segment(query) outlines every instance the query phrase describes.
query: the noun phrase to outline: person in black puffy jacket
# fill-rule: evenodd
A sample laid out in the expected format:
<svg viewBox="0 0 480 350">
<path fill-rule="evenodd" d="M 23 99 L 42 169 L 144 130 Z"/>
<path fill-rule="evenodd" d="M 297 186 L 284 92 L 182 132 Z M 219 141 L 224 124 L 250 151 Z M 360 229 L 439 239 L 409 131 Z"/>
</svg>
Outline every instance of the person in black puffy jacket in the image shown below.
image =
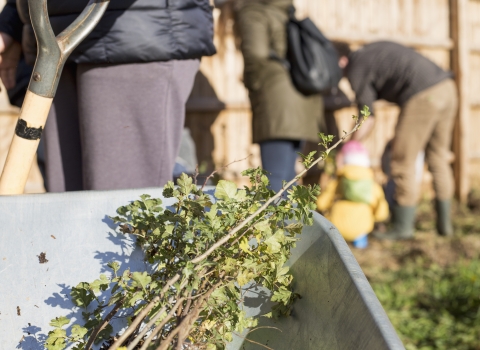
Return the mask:
<svg viewBox="0 0 480 350">
<path fill-rule="evenodd" d="M 185 115 L 185 104 L 191 90 L 201 56 L 214 55 L 212 9 L 208 0 L 113 0 L 105 14 L 93 31 L 70 56 L 62 75 L 56 96 L 45 127 L 46 179 L 47 189 L 51 192 L 78 190 L 104 190 L 161 186 L 171 179 L 176 156 L 178 152 Z M 0 77 L 8 90 L 14 88 L 16 68 L 22 53 L 27 63 L 33 64 L 36 56 L 36 40 L 29 20 L 27 0 L 9 0 L 0 15 Z M 56 35 L 74 21 L 87 4 L 89 0 L 48 0 L 50 22 Z"/>
</svg>

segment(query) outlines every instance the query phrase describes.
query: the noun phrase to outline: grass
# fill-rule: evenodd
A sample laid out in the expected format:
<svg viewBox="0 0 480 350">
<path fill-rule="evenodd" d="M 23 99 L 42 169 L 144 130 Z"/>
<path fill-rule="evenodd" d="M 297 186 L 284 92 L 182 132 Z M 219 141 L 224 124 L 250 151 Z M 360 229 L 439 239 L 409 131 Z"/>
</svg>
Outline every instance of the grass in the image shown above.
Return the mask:
<svg viewBox="0 0 480 350">
<path fill-rule="evenodd" d="M 480 350 L 480 191 L 473 191 L 467 206 L 454 205 L 454 215 L 455 237 L 447 238 L 437 236 L 435 232 L 435 219 L 431 204 L 427 199 L 421 202 L 418 213 L 416 238 L 412 241 L 400 242 L 382 242 L 371 240 L 369 248 L 365 250 L 354 250 L 355 255 L 403 342 L 407 350 L 421 349 L 458 350 Z"/>
<path fill-rule="evenodd" d="M 401 337 L 407 349 L 444 349 L 471 350 L 480 348 L 480 260 L 458 262 L 445 269 L 435 264 L 428 269 L 424 269 L 421 259 L 416 259 L 420 261 L 410 263 L 400 270 L 390 273 L 385 273 L 372 281 L 372 285 L 379 299 Z"/>
</svg>

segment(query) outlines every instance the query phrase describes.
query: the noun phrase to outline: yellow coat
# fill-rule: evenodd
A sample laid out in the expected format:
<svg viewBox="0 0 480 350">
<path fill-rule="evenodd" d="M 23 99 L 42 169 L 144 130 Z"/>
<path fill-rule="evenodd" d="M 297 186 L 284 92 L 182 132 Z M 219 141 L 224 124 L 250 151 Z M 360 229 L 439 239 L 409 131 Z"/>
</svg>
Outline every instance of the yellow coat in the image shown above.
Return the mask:
<svg viewBox="0 0 480 350">
<path fill-rule="evenodd" d="M 370 233 L 374 227 L 374 223 L 384 221 L 388 218 L 389 213 L 388 204 L 385 198 L 383 190 L 374 180 L 373 171 L 369 168 L 359 166 L 347 165 L 337 173 L 337 180 L 330 181 L 326 188 L 317 199 L 317 206 L 318 210 L 326 214 L 326 218 L 330 220 L 338 229 L 343 236 L 348 241 L 353 241 L 362 235 Z M 354 201 L 346 199 L 345 186 L 346 181 L 361 190 L 363 183 L 368 185 L 363 187 L 371 193 L 363 193 L 364 199 L 360 201 Z"/>
</svg>

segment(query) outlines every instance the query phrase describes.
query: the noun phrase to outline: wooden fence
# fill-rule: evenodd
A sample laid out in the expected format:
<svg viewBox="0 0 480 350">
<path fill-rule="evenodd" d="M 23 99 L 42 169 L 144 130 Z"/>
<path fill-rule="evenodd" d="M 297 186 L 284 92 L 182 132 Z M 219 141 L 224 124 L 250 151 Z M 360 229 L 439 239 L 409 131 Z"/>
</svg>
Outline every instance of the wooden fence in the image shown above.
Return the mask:
<svg viewBox="0 0 480 350">
<path fill-rule="evenodd" d="M 371 41 L 386 39 L 393 40 L 415 48 L 444 68 L 454 70 L 460 92 L 460 111 L 456 126 L 453 149 L 455 156 L 454 164 L 457 195 L 464 200 L 469 192 L 469 181 L 480 171 L 480 138 L 475 136 L 480 127 L 480 39 L 480 0 L 295 0 L 298 15 L 311 17 L 330 38 L 348 41 L 355 47 Z M 187 125 L 191 130 L 197 146 L 197 154 L 202 168 L 206 172 L 251 155 L 246 161 L 235 163 L 220 171 L 222 176 L 243 183 L 239 172 L 247 167 L 260 165 L 259 148 L 251 142 L 251 117 L 247 93 L 241 81 L 243 66 L 241 54 L 235 49 L 233 38 L 228 36 L 223 54 L 203 59 L 200 72 L 187 107 Z M 393 130 L 398 112 L 398 107 L 379 101 L 376 106 L 378 122 L 367 143 L 375 166 L 379 165 L 384 146 L 393 135 Z M 358 113 L 355 108 L 347 108 L 337 112 L 335 116 L 341 129 L 348 129 L 351 115 Z M 0 114 L 6 118 L 12 115 L 11 108 L 0 106 Z M 348 93 L 348 82 L 342 81 L 342 88 Z M 215 15 L 218 19 L 219 11 L 215 9 Z M 0 8 L 6 1 L 0 0 Z"/>
<path fill-rule="evenodd" d="M 445 69 L 452 69 L 455 73 L 460 92 L 460 111 L 456 126 L 453 149 L 457 196 L 464 200 L 468 194 L 470 178 L 475 174 L 474 169 L 480 168 L 480 139 L 474 136 L 480 125 L 480 93 L 480 69 L 480 1 L 476 0 L 295 0 L 298 16 L 308 16 L 332 39 L 349 41 L 354 48 L 375 40 L 389 39 L 413 47 Z M 199 76 L 190 100 L 187 117 L 187 126 L 191 128 L 197 143 L 199 158 L 209 170 L 252 154 L 248 161 L 233 164 L 222 171 L 223 176 L 242 182 L 239 172 L 247 167 L 260 164 L 258 148 L 252 144 L 250 127 L 251 119 L 248 97 L 241 80 L 243 63 L 241 55 L 235 48 L 232 36 L 229 36 L 223 54 L 203 59 Z M 391 139 L 399 109 L 394 105 L 379 101 L 376 106 L 378 122 L 367 143 L 375 166 L 379 165 L 380 157 L 386 143 Z M 346 129 L 353 114 L 358 113 L 355 108 L 347 108 L 337 112 L 335 116 L 340 127 Z M 343 81 L 341 87 L 349 93 L 348 82 Z"/>
</svg>

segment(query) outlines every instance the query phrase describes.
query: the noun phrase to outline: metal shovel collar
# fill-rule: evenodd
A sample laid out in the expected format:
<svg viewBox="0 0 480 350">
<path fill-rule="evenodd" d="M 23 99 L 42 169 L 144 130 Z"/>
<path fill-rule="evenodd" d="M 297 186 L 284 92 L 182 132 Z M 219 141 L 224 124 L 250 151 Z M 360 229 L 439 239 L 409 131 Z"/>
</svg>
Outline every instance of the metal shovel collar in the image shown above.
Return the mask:
<svg viewBox="0 0 480 350">
<path fill-rule="evenodd" d="M 43 97 L 53 98 L 55 94 L 64 65 L 67 59 L 72 52 L 80 43 L 94 28 L 100 20 L 106 9 L 110 0 L 90 0 L 87 6 L 73 23 L 56 37 L 52 29 L 49 19 L 47 5 L 47 0 L 28 0 L 30 16 L 33 28 L 36 36 L 38 48 L 37 51 L 37 59 L 28 90 Z"/>
</svg>

